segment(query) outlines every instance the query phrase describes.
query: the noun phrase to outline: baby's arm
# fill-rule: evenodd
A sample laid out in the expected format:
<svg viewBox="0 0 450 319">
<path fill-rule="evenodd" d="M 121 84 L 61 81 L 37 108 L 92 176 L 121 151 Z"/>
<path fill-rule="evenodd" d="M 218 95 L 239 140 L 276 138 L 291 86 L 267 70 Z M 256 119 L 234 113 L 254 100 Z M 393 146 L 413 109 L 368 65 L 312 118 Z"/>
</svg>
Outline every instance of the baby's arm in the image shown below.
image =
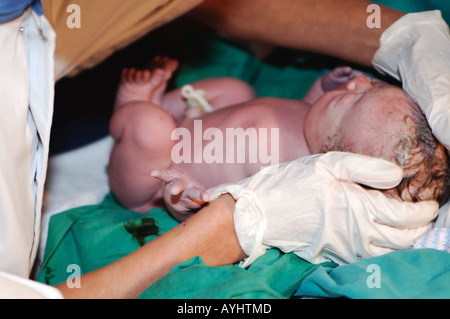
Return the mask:
<svg viewBox="0 0 450 319">
<path fill-rule="evenodd" d="M 302 101 L 312 104 L 321 96 L 326 92 L 340 88 L 344 84 L 356 77 L 363 74 L 362 72 L 354 70 L 350 67 L 346 66 L 347 67 L 339 67 L 317 79 L 306 94 Z"/>
<path fill-rule="evenodd" d="M 210 193 L 198 182 L 186 173 L 178 169 L 172 168 L 165 170 L 155 170 L 151 172 L 152 176 L 165 182 L 163 194 L 165 203 L 172 216 L 179 221 L 185 220 L 192 215 L 205 204 L 210 200 Z"/>
</svg>

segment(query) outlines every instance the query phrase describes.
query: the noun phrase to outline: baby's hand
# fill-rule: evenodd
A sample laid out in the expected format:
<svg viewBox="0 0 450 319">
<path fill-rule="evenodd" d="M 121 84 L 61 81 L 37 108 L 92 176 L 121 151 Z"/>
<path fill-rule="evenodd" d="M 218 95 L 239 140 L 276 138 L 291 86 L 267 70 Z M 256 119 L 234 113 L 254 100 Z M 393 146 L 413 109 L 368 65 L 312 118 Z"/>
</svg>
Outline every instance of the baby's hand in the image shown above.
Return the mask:
<svg viewBox="0 0 450 319">
<path fill-rule="evenodd" d="M 192 213 L 192 212 L 208 202 L 210 198 L 209 192 L 204 188 L 198 185 L 189 177 L 182 172 L 176 169 L 168 169 L 166 170 L 155 170 L 151 172 L 151 176 L 159 179 L 165 183 L 164 192 L 164 197 L 166 204 L 172 212 L 174 210 L 178 213 L 183 214 Z"/>
<path fill-rule="evenodd" d="M 362 72 L 355 70 L 348 66 L 343 67 L 339 67 L 330 72 L 322 77 L 322 88 L 324 92 L 326 92 L 337 89 L 354 78 L 363 74 Z"/>
</svg>

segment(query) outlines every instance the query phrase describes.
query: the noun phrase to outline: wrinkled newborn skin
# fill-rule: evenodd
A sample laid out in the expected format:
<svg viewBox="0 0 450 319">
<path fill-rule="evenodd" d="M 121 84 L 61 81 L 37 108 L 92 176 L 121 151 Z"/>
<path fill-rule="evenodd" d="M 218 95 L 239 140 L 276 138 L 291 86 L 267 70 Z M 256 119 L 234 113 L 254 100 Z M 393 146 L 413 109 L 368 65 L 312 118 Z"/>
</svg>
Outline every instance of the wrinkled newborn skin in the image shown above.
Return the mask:
<svg viewBox="0 0 450 319">
<path fill-rule="evenodd" d="M 416 125 L 425 121 L 424 130 L 429 129 L 422 113 L 406 94 L 400 88 L 381 82 L 372 82 L 367 76 L 357 76 L 337 89 L 315 95 L 312 88 L 308 94 L 318 97 L 308 101 L 274 98 L 256 98 L 247 84 L 228 79 L 208 79 L 196 82 L 193 86 L 206 92 L 215 111 L 210 113 L 199 114 L 194 118 L 185 114 L 185 102 L 181 98 L 180 89 L 163 94 L 160 87 L 171 76 L 162 76 L 158 83 L 155 73 L 151 75 L 132 76 L 121 93 L 133 91 L 126 99 L 121 101 L 111 120 L 110 130 L 117 143 L 112 153 L 109 168 L 110 184 L 114 194 L 125 207 L 138 211 L 145 211 L 156 206 L 163 196 L 164 186 L 160 179 L 149 176 L 152 170 L 170 170 L 183 180 L 184 185 L 205 189 L 227 183 L 237 182 L 258 172 L 266 163 L 249 161 L 248 148 L 244 150 L 246 157 L 244 163 L 231 162 L 197 163 L 193 161 L 177 163 L 172 162 L 171 152 L 176 143 L 170 135 L 177 128 L 187 129 L 192 135 L 191 145 L 195 144 L 195 120 L 201 120 L 201 136 L 210 128 L 219 129 L 226 137 L 226 130 L 232 128 L 279 129 L 279 138 L 274 141 L 270 139 L 270 134 L 258 136 L 258 143 L 266 144 L 266 150 L 274 149 L 272 143 L 277 143 L 278 161 L 282 163 L 313 154 L 331 151 L 345 151 L 369 155 L 389 160 L 401 166 L 405 172 L 406 179 L 397 189 L 386 191 L 389 195 L 411 201 L 434 199 L 440 194 L 445 179 L 446 155 L 443 147 L 432 136 L 426 141 L 432 146 L 424 150 L 422 134 Z M 191 147 L 191 158 L 201 158 L 205 149 L 211 142 L 203 140 L 202 147 Z M 223 142 L 223 153 L 228 152 L 229 140 Z M 423 162 L 426 154 L 434 160 Z M 431 173 L 436 175 L 434 179 L 428 179 Z M 235 149 L 235 153 L 243 151 Z M 234 100 L 230 102 L 230 95 Z"/>
</svg>

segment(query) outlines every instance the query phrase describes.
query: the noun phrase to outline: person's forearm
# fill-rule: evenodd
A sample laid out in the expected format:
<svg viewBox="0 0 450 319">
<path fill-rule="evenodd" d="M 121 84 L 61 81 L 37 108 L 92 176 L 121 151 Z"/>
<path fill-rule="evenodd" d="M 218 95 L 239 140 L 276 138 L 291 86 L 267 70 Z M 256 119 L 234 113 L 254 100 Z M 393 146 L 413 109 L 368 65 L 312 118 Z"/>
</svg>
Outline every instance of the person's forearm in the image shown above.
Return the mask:
<svg viewBox="0 0 450 319">
<path fill-rule="evenodd" d="M 63 283 L 57 286 L 66 298 L 136 298 L 147 288 L 169 272 L 176 265 L 196 256 L 200 256 L 207 266 L 216 266 L 234 263 L 245 258 L 236 236 L 233 221 L 233 216 L 235 201 L 230 195 L 223 195 L 218 199 L 211 203 L 186 221 L 125 257 L 107 266 L 81 276 L 81 288 L 69 288 Z"/>
<path fill-rule="evenodd" d="M 231 36 L 245 40 L 265 43 L 326 54 L 364 65 L 371 66 L 372 59 L 379 46 L 379 40 L 383 31 L 405 14 L 390 8 L 381 6 L 381 28 L 369 28 L 366 23 L 370 13 L 366 13 L 369 2 L 362 0 L 257 0 L 206 0 L 192 12 L 193 16 L 220 31 Z"/>
</svg>

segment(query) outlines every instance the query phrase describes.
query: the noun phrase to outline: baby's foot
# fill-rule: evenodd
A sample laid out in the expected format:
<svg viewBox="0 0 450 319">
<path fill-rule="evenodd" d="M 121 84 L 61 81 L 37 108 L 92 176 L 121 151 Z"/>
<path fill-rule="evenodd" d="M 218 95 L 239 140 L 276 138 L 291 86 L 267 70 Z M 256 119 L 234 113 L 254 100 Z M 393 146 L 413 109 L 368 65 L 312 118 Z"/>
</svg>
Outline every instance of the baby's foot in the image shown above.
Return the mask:
<svg viewBox="0 0 450 319">
<path fill-rule="evenodd" d="M 156 56 L 149 64 L 147 67 L 148 70 L 163 70 L 163 80 L 161 84 L 154 89 L 153 96 L 153 103 L 160 105 L 167 86 L 167 84 L 173 73 L 177 68 L 180 63 L 176 60 L 172 59 L 168 57 L 164 57 Z"/>
<path fill-rule="evenodd" d="M 116 97 L 115 108 L 116 108 L 125 103 L 132 101 L 145 101 L 160 105 L 167 85 L 167 82 L 178 65 L 178 61 L 163 57 L 165 58 L 155 57 L 155 64 L 153 69 L 137 70 L 133 68 L 129 69 L 123 68 L 121 76 L 121 80 Z"/>
</svg>

